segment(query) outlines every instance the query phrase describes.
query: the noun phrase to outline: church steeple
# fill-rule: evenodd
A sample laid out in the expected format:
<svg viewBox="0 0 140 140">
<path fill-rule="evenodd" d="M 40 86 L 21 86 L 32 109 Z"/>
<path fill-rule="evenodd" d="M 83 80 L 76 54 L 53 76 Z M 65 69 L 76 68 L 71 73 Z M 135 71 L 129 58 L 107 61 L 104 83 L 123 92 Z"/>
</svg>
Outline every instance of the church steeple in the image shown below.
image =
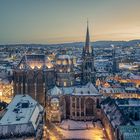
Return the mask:
<svg viewBox="0 0 140 140">
<path fill-rule="evenodd" d="M 89 29 L 88 20 L 87 22 L 87 27 L 86 36 L 85 45 L 83 49 L 83 54 L 84 56 L 88 55 L 92 53 L 92 49 L 90 44 L 90 40 Z"/>
<path fill-rule="evenodd" d="M 90 44 L 90 38 L 89 31 L 88 20 L 87 22 L 87 29 L 86 34 L 85 47 L 84 45 L 83 49 L 82 60 L 83 58 L 82 67 L 82 75 L 81 80 L 83 84 L 88 83 L 90 81 L 93 83 L 95 83 L 95 72 L 94 63 L 94 59 L 93 50 Z"/>
<path fill-rule="evenodd" d="M 87 30 L 86 35 L 85 48 L 87 48 L 88 49 L 90 45 L 90 37 L 89 33 L 88 20 L 87 22 Z"/>
</svg>

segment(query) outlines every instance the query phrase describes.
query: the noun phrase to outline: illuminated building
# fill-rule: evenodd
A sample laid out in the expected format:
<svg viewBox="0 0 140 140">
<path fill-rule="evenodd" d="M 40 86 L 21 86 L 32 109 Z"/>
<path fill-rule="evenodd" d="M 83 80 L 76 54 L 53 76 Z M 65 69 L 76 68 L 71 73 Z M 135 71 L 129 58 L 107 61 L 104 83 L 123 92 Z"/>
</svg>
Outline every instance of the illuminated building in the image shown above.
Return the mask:
<svg viewBox="0 0 140 140">
<path fill-rule="evenodd" d="M 71 56 L 67 55 L 60 55 L 57 57 L 56 64 L 56 84 L 59 86 L 66 86 L 64 87 L 69 86 L 73 86 L 75 84 L 75 80 L 74 69 L 73 58 Z"/>
<path fill-rule="evenodd" d="M 42 105 L 46 105 L 47 118 L 53 122 L 59 122 L 63 119 L 67 118 L 77 120 L 91 120 L 97 117 L 99 112 L 98 107 L 101 100 L 101 96 L 96 89 L 93 84 L 95 81 L 95 75 L 94 60 L 93 49 L 90 44 L 90 39 L 88 26 L 87 24 L 87 29 L 85 46 L 83 47 L 82 58 L 82 66 L 78 69 L 80 72 L 78 82 L 76 80 L 76 74 L 74 62 L 74 58 L 70 55 L 64 54 L 58 54 L 52 64 L 51 60 L 46 58 L 45 55 L 34 55 L 36 54 L 29 55 L 25 55 L 22 59 L 18 65 L 14 70 L 14 83 L 13 81 L 14 89 L 14 95 L 21 94 L 27 94 L 36 100 Z"/>
<path fill-rule="evenodd" d="M 47 119 L 53 122 L 61 122 L 62 119 L 66 119 L 66 104 L 65 100 L 64 95 L 61 89 L 59 89 L 56 85 L 55 87 L 48 91 L 47 98 L 47 109 L 46 107 L 47 115 Z"/>
<path fill-rule="evenodd" d="M 12 83 L 11 83 L 7 80 L 0 80 L 0 101 L 3 101 L 9 103 L 11 100 L 13 96 L 13 87 Z"/>
<path fill-rule="evenodd" d="M 14 95 L 19 94 L 28 94 L 33 98 L 39 102 L 40 104 L 44 105 L 45 101 L 45 93 L 47 89 L 54 86 L 55 82 L 55 73 L 54 68 L 52 64 L 45 56 L 46 55 L 25 55 L 22 59 L 18 65 L 14 70 L 13 74 L 14 76 L 13 84 L 14 88 Z"/>
<path fill-rule="evenodd" d="M 99 93 L 101 93 L 104 97 L 119 98 L 123 99 L 124 98 L 140 98 L 140 91 L 139 89 L 140 81 L 137 77 L 137 79 L 128 79 L 126 78 L 124 79 L 120 77 L 116 76 L 116 77 L 112 78 L 114 77 L 109 77 L 104 81 L 97 79 L 96 84 L 97 88 L 98 86 Z"/>
</svg>

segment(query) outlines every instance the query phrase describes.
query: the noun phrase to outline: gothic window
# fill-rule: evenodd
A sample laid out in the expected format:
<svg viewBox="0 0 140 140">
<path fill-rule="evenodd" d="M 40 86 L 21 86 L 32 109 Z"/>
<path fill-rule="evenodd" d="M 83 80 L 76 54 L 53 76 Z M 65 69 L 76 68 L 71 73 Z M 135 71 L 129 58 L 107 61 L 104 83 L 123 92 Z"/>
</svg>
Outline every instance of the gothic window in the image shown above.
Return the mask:
<svg viewBox="0 0 140 140">
<path fill-rule="evenodd" d="M 85 104 L 86 106 L 86 116 L 93 116 L 94 114 L 94 100 L 90 98 L 88 99 L 87 99 Z"/>
<path fill-rule="evenodd" d="M 73 112 L 72 115 L 75 116 L 75 112 Z"/>
<path fill-rule="evenodd" d="M 84 109 L 84 98 L 81 98 L 81 108 Z"/>
<path fill-rule="evenodd" d="M 77 112 L 77 116 L 80 116 L 79 112 Z"/>
<path fill-rule="evenodd" d="M 79 98 L 77 98 L 77 108 L 79 108 Z"/>
<path fill-rule="evenodd" d="M 75 108 L 75 103 L 72 103 L 72 107 Z"/>
<path fill-rule="evenodd" d="M 84 112 L 81 112 L 81 116 L 84 116 Z"/>
<path fill-rule="evenodd" d="M 73 103 L 75 100 L 75 98 L 73 96 L 72 99 Z"/>
</svg>

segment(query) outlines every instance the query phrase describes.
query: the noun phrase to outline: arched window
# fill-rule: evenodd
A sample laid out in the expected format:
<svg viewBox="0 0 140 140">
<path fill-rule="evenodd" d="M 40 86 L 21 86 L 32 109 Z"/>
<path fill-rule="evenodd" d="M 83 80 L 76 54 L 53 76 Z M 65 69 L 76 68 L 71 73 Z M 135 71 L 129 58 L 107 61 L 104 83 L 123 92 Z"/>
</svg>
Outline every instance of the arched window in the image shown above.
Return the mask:
<svg viewBox="0 0 140 140">
<path fill-rule="evenodd" d="M 86 116 L 93 116 L 94 114 L 94 107 L 95 103 L 93 99 L 89 98 L 86 100 L 85 107 L 86 105 Z"/>
</svg>

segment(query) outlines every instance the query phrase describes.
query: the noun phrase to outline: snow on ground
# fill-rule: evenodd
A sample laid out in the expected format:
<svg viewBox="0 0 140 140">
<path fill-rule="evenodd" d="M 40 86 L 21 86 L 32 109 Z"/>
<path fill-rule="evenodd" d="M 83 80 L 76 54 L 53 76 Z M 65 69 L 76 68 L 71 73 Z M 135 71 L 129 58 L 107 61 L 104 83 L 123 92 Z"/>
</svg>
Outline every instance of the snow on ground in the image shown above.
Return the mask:
<svg viewBox="0 0 140 140">
<path fill-rule="evenodd" d="M 60 127 L 63 129 L 70 130 L 76 130 L 89 129 L 94 128 L 92 121 L 88 121 L 84 122 L 85 121 L 79 121 L 67 120 L 63 120 L 61 124 L 60 123 Z"/>
<path fill-rule="evenodd" d="M 98 128 L 91 129 L 81 130 L 65 130 L 58 127 L 57 126 L 57 130 L 63 135 L 63 139 L 78 139 L 93 140 L 107 140 L 105 137 L 105 133 L 103 133 L 103 130 Z"/>
<path fill-rule="evenodd" d="M 91 121 L 83 122 L 85 121 L 77 121 L 69 120 L 65 120 L 59 125 L 61 126 L 56 126 L 57 130 L 62 134 L 64 139 L 77 139 L 94 140 L 108 140 L 105 137 L 105 133 L 104 133 L 102 128 L 101 123 L 97 122 L 93 125 Z M 88 125 L 88 129 L 87 127 Z M 71 129 L 68 129 L 69 128 Z"/>
</svg>

